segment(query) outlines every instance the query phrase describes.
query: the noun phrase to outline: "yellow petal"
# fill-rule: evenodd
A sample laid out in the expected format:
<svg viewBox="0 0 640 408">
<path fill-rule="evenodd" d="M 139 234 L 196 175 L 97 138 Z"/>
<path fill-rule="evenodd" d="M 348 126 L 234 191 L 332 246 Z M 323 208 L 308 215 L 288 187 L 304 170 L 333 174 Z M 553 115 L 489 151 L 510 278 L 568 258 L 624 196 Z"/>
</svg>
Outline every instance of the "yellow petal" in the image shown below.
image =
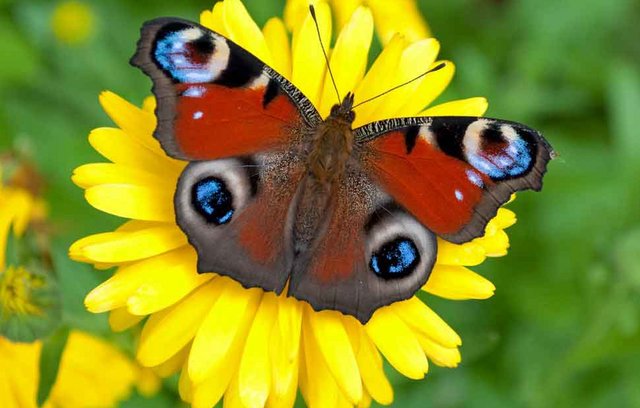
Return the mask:
<svg viewBox="0 0 640 408">
<path fill-rule="evenodd" d="M 429 38 L 414 43 L 410 45 L 404 50 L 400 59 L 394 79 L 394 86 L 399 85 L 424 73 L 434 62 L 438 54 L 440 47 L 439 42 L 433 38 Z M 405 104 L 407 100 L 415 91 L 426 78 L 422 77 L 395 90 L 380 98 L 382 101 L 372 116 L 377 120 L 381 120 L 398 116 L 398 108 Z"/>
<path fill-rule="evenodd" d="M 140 141 L 121 130 L 116 128 L 98 128 L 91 131 L 89 135 L 89 142 L 96 151 L 106 158 L 115 163 L 135 168 L 140 168 L 157 175 L 165 175 L 174 174 L 176 178 L 185 166 L 185 162 L 179 161 L 166 156 L 162 150 L 158 147 L 154 148 L 150 148 Z"/>
<path fill-rule="evenodd" d="M 461 360 L 461 356 L 457 347 L 449 348 L 435 342 L 427 336 L 419 335 L 418 339 L 424 351 L 427 355 L 429 359 L 439 366 L 446 367 L 457 367 Z"/>
<path fill-rule="evenodd" d="M 128 184 L 104 184 L 87 189 L 85 193 L 86 200 L 94 207 L 99 210 L 118 216 L 128 218 L 151 221 L 174 222 L 175 216 L 173 205 L 173 190 L 159 190 L 148 186 Z"/>
<path fill-rule="evenodd" d="M 85 189 L 102 184 L 125 184 L 148 185 L 152 186 L 158 189 L 170 191 L 174 189 L 177 182 L 177 173 L 175 178 L 165 175 L 153 174 L 141 169 L 112 163 L 93 163 L 83 165 L 73 170 L 72 181 L 78 186 Z"/>
<path fill-rule="evenodd" d="M 309 320 L 309 314 L 316 313 L 307 305 L 305 305 L 302 335 L 303 353 L 302 357 L 303 363 L 300 384 L 300 388 L 306 403 L 310 407 L 332 407 L 336 405 L 338 400 L 338 396 L 341 392 L 338 387 L 326 364 L 324 359 L 320 353 L 319 346 L 312 332 Z"/>
<path fill-rule="evenodd" d="M 121 308 L 115 309 L 110 312 L 108 321 L 110 326 L 112 330 L 116 332 L 120 332 L 128 329 L 132 327 L 142 320 L 146 316 L 140 315 L 134 315 L 128 312 L 125 306 Z"/>
<path fill-rule="evenodd" d="M 438 243 L 437 264 L 446 265 L 456 265 L 473 266 L 482 263 L 486 258 L 486 251 L 482 245 L 474 241 L 461 244 L 455 244 L 438 238 Z"/>
<path fill-rule="evenodd" d="M 240 0 L 225 0 L 223 4 L 223 18 L 227 32 L 229 38 L 233 41 L 265 63 L 270 65 L 272 61 L 271 55 L 261 31 L 257 25 L 253 20 Z"/>
<path fill-rule="evenodd" d="M 340 33 L 330 57 L 330 63 L 336 84 L 342 98 L 348 92 L 353 91 L 364 75 L 367 64 L 368 55 L 373 33 L 373 20 L 370 10 L 364 7 L 360 7 L 356 11 L 349 22 Z M 319 111 L 322 117 L 328 116 L 332 106 L 342 101 L 337 98 L 329 72 L 327 70 L 324 80 L 324 85 L 320 100 Z"/>
<path fill-rule="evenodd" d="M 350 20 L 352 16 L 355 11 L 363 2 L 362 0 L 331 0 L 330 4 L 334 13 L 337 24 L 336 31 L 340 31 Z"/>
<path fill-rule="evenodd" d="M 157 106 L 157 102 L 154 95 L 151 95 L 146 97 L 143 101 L 142 108 L 143 111 L 155 114 L 155 110 Z"/>
<path fill-rule="evenodd" d="M 189 343 L 167 360 L 161 364 L 157 366 L 153 367 L 153 371 L 159 376 L 163 378 L 166 378 L 178 372 L 186 363 L 190 349 L 191 344 Z"/>
<path fill-rule="evenodd" d="M 434 100 L 444 91 L 451 81 L 453 77 L 455 70 L 454 64 L 448 61 L 435 61 L 428 69 L 434 68 L 441 63 L 445 64 L 443 68 L 426 75 L 419 85 L 408 97 L 405 103 L 400 106 L 396 113 L 399 116 L 408 116 L 417 114 Z"/>
<path fill-rule="evenodd" d="M 251 408 L 256 405 L 245 405 L 241 397 L 240 393 L 238 376 L 237 375 L 232 378 L 227 389 L 224 394 L 223 404 L 222 407 L 225 408 Z"/>
<path fill-rule="evenodd" d="M 352 404 L 357 404 L 360 400 L 362 396 L 362 385 L 358 366 L 346 330 L 342 323 L 341 317 L 339 313 L 334 311 L 323 311 L 308 314 L 309 321 L 311 329 L 327 367 L 333 376 L 343 393 Z"/>
<path fill-rule="evenodd" d="M 193 389 L 191 381 L 188 374 L 188 357 L 182 369 L 179 378 L 178 387 L 178 391 L 181 399 L 187 402 L 192 403 L 193 399 Z M 216 404 L 209 404 L 209 408 Z"/>
<path fill-rule="evenodd" d="M 363 396 L 360 402 L 357 406 L 359 408 L 367 408 L 371 406 L 372 401 L 372 397 L 365 391 L 363 392 Z"/>
<path fill-rule="evenodd" d="M 488 108 L 488 103 L 485 97 L 473 97 L 472 98 L 457 100 L 444 103 L 430 107 L 417 115 L 419 116 L 482 116 Z"/>
<path fill-rule="evenodd" d="M 277 323 L 272 335 L 272 343 L 271 347 L 273 371 L 273 389 L 269 397 L 269 405 L 289 407 L 288 400 L 292 403 L 295 396 L 295 391 L 297 387 L 299 359 L 299 352 L 302 316 L 302 303 L 282 294 L 278 299 L 278 314 Z"/>
<path fill-rule="evenodd" d="M 294 32 L 293 36 L 292 57 L 292 81 L 305 96 L 316 106 L 318 106 L 320 92 L 323 85 L 323 81 L 326 71 L 326 64 L 318 38 L 316 27 L 308 11 L 304 21 L 298 30 Z M 323 43 L 327 50 L 331 37 L 331 16 L 329 6 L 324 2 L 318 2 L 316 6 L 316 15 Z"/>
<path fill-rule="evenodd" d="M 509 247 L 510 247 L 509 239 L 508 235 L 502 230 L 500 229 L 491 234 L 486 234 L 481 240 L 477 241 L 479 243 L 483 246 L 486 252 L 488 257 L 497 257 L 506 255 Z"/>
<path fill-rule="evenodd" d="M 156 116 L 130 103 L 121 97 L 110 91 L 104 91 L 99 95 L 99 100 L 104 110 L 114 122 L 119 127 L 130 136 L 134 137 L 148 148 L 159 152 L 161 149 L 158 142 L 154 139 L 152 135 L 156 125 Z"/>
<path fill-rule="evenodd" d="M 213 274 L 196 274 L 196 253 L 190 246 L 185 248 L 168 252 L 163 260 L 164 268 L 155 270 L 155 277 L 147 276 L 147 280 L 140 285 L 136 289 L 127 300 L 127 307 L 130 313 L 141 315 L 150 314 L 169 306 L 180 300 L 194 289 L 211 279 Z M 162 269 L 162 273 L 156 272 Z"/>
<path fill-rule="evenodd" d="M 92 290 L 85 299 L 85 305 L 91 312 L 98 313 L 115 309 L 127 305 L 130 313 L 137 314 L 149 314 L 153 308 L 142 308 L 147 304 L 142 302 L 144 293 L 139 293 L 145 291 L 148 284 L 156 290 L 164 285 L 174 285 L 174 290 L 167 293 L 165 298 L 148 299 L 147 302 L 158 307 L 163 304 L 168 305 L 175 302 L 209 277 L 195 273 L 195 257 L 191 248 L 187 248 L 182 250 L 178 250 L 120 267 L 112 277 Z M 128 304 L 131 298 L 138 298 L 134 302 L 141 302 L 140 306 Z M 153 284 L 156 280 L 159 284 Z"/>
<path fill-rule="evenodd" d="M 201 14 L 200 19 L 201 24 L 210 29 L 228 38 L 229 38 L 229 34 L 226 29 L 223 14 L 224 4 L 223 0 L 215 3 L 211 11 L 207 10 Z"/>
<path fill-rule="evenodd" d="M 315 6 L 318 4 L 318 0 L 287 0 L 285 6 L 284 13 L 284 20 L 286 25 L 290 32 L 297 32 L 298 28 L 302 25 L 309 13 L 309 5 L 312 4 Z"/>
<path fill-rule="evenodd" d="M 185 235 L 175 225 L 167 224 L 162 224 L 154 227 L 132 232 L 119 232 L 103 233 L 89 236 L 77 241 L 70 247 L 70 256 L 75 259 L 105 263 L 119 263 L 143 259 L 161 254 L 188 244 Z"/>
<path fill-rule="evenodd" d="M 428 370 L 428 362 L 417 339 L 411 330 L 393 311 L 388 308 L 381 308 L 376 311 L 371 319 L 365 326 L 367 333 L 380 351 L 394 368 L 405 376 L 414 379 L 422 379 Z"/>
<path fill-rule="evenodd" d="M 82 238 L 71 245 L 69 249 L 69 256 L 75 260 L 85 262 L 91 262 L 91 260 L 85 257 L 84 252 L 85 247 L 95 244 L 100 244 L 114 236 L 110 233 L 101 233 L 99 234 L 95 234 Z M 168 225 L 165 223 L 147 222 L 145 221 L 131 220 L 126 222 L 117 228 L 116 233 L 131 232 L 149 228 L 153 228 L 159 226 Z M 107 269 L 118 265 L 114 264 L 99 263 L 109 267 Z"/>
<path fill-rule="evenodd" d="M 245 289 L 238 283 L 229 278 L 221 277 L 219 285 L 224 285 L 220 296 L 203 321 L 195 337 L 189 359 L 189 375 L 194 383 L 202 382 L 220 362 L 224 360 L 225 355 L 230 349 L 235 339 L 240 338 L 245 339 L 246 331 L 242 333 L 243 322 L 251 319 L 254 315 L 262 294 L 260 289 Z"/>
<path fill-rule="evenodd" d="M 188 344 L 195 335 L 203 320 L 217 299 L 220 293 L 219 279 L 214 279 L 206 284 L 201 286 L 180 302 L 169 308 L 152 315 L 146 323 L 142 331 L 137 352 L 137 358 L 140 363 L 149 367 L 156 366 L 166 361 Z"/>
<path fill-rule="evenodd" d="M 189 373 L 194 386 L 193 397 L 193 408 L 206 408 L 215 406 L 228 388 L 234 376 L 237 380 L 238 367 L 244 345 L 244 341 L 251 325 L 255 311 L 260 300 L 260 292 L 257 288 L 249 291 L 249 296 L 253 297 L 248 307 L 250 308 L 241 319 L 236 322 L 238 326 L 237 334 L 234 338 L 227 351 L 219 356 L 220 358 L 210 370 L 210 374 L 206 376 L 202 382 L 194 381 L 191 375 L 192 370 L 189 363 Z M 193 349 L 189 360 L 193 362 Z M 208 355 L 200 355 L 200 358 L 209 358 Z"/>
<path fill-rule="evenodd" d="M 293 406 L 297 395 L 298 385 L 298 359 L 297 356 L 295 361 L 292 365 L 292 374 L 289 381 L 284 385 L 278 378 L 272 377 L 272 388 L 267 401 L 266 406 L 272 408 L 289 408 Z"/>
<path fill-rule="evenodd" d="M 286 29 L 282 20 L 276 17 L 275 17 L 268 20 L 262 30 L 267 46 L 269 49 L 272 56 L 271 67 L 286 78 L 290 78 L 291 74 L 291 47 L 289 43 L 289 38 Z"/>
<path fill-rule="evenodd" d="M 418 298 L 415 296 L 405 301 L 397 302 L 389 306 L 404 322 L 416 332 L 422 333 L 445 347 L 455 347 L 461 345 L 461 340 L 457 333 L 442 319 Z"/>
<path fill-rule="evenodd" d="M 496 223 L 498 228 L 505 229 L 515 224 L 517 220 L 516 215 L 513 211 L 505 208 L 499 208 L 496 216 L 493 221 Z"/>
<path fill-rule="evenodd" d="M 383 368 L 383 363 L 379 353 L 375 346 L 363 328 L 360 329 L 359 343 L 360 345 L 357 355 L 357 359 L 364 386 L 372 398 L 379 403 L 383 405 L 390 405 L 393 401 L 393 389 L 389 381 L 386 377 Z"/>
<path fill-rule="evenodd" d="M 357 87 L 354 92 L 356 104 L 381 94 L 399 84 L 395 76 L 402 53 L 408 44 L 402 36 L 394 36 L 393 38 L 382 51 Z M 356 108 L 356 118 L 354 122 L 354 128 L 374 121 L 376 119 L 372 116 L 380 104 L 384 102 L 384 97 L 380 97 L 364 104 Z"/>
<path fill-rule="evenodd" d="M 13 231 L 16 236 L 22 235 L 28 223 L 33 205 L 33 198 L 27 193 L 19 189 L 9 188 L 2 188 L 1 187 L 0 196 L 0 272 L 6 267 L 5 262 L 7 242 L 11 228 L 13 227 Z"/>
<path fill-rule="evenodd" d="M 428 27 L 416 4 L 416 0 L 394 0 L 392 3 L 387 0 L 368 0 L 367 3 L 373 12 L 375 20 L 377 32 L 383 44 L 386 44 L 395 33 L 401 33 L 413 42 L 431 36 Z"/>
<path fill-rule="evenodd" d="M 239 367 L 238 384 L 239 397 L 245 407 L 263 407 L 267 400 L 271 384 L 271 367 L 269 341 L 276 317 L 277 309 L 277 302 L 276 295 L 272 293 L 264 293 L 247 338 Z"/>
<path fill-rule="evenodd" d="M 475 299 L 485 299 L 490 297 L 494 294 L 495 286 L 488 280 L 474 272 L 462 266 L 436 265 L 433 270 L 429 279 L 423 289 L 428 292 L 441 297 L 454 300 Z"/>
</svg>

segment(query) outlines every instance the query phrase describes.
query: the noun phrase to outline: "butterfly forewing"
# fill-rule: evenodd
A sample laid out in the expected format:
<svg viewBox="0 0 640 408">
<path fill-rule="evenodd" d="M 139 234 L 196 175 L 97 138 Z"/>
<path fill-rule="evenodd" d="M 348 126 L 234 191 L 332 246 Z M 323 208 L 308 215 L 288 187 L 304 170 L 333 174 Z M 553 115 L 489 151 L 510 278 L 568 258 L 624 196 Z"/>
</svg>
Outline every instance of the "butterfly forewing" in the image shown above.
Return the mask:
<svg viewBox="0 0 640 408">
<path fill-rule="evenodd" d="M 465 242 L 482 235 L 489 220 L 495 216 L 498 208 L 509 200 L 511 194 L 517 191 L 529 189 L 540 190 L 547 164 L 553 154 L 552 149 L 540 134 L 534 130 L 517 123 L 494 119 L 473 117 L 419 117 L 386 120 L 363 126 L 355 130 L 356 140 L 363 145 L 363 165 L 375 180 L 429 229 L 446 239 L 455 243 Z"/>
<path fill-rule="evenodd" d="M 176 18 L 163 18 L 148 22 L 143 26 L 137 51 L 131 62 L 152 78 L 154 94 L 157 100 L 157 127 L 154 134 L 166 152 L 173 157 L 185 160 L 207 160 L 289 149 L 294 142 L 295 133 L 291 131 L 303 124 L 312 126 L 320 122 L 320 117 L 310 101 L 288 81 L 250 53 L 226 38 L 198 24 Z"/>
</svg>

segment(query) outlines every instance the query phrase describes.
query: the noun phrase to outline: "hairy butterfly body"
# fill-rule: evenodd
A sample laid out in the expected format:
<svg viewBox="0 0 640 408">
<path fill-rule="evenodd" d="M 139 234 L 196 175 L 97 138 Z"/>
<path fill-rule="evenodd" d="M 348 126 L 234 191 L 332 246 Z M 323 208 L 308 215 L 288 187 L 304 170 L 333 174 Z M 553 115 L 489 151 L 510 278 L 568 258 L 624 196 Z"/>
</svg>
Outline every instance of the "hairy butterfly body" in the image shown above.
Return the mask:
<svg viewBox="0 0 640 408">
<path fill-rule="evenodd" d="M 487 223 L 515 190 L 539 189 L 553 151 L 539 133 L 519 124 L 495 119 L 464 117 L 422 117 L 391 119 L 351 129 L 354 118 L 353 95 L 349 94 L 323 120 L 309 100 L 289 81 L 232 41 L 193 22 L 171 18 L 146 22 L 132 63 L 152 78 L 157 104 L 158 124 L 154 134 L 168 155 L 190 162 L 179 179 L 175 195 L 176 221 L 198 253 L 198 271 L 225 274 L 248 286 L 281 293 L 286 287 L 289 295 L 308 302 L 316 309 L 335 309 L 366 322 L 377 308 L 412 296 L 428 280 L 437 255 L 436 235 L 459 244 L 482 235 Z"/>
</svg>

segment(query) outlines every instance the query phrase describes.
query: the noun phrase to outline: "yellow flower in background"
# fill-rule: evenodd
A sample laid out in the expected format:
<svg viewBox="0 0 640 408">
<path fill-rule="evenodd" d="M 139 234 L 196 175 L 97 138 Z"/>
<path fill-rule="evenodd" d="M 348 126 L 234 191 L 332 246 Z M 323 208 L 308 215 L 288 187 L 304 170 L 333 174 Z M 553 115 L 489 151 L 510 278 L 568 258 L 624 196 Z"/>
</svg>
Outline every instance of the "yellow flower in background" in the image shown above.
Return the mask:
<svg viewBox="0 0 640 408">
<path fill-rule="evenodd" d="M 226 407 L 292 407 L 299 387 L 308 406 L 369 406 L 372 400 L 388 405 L 393 399 L 393 390 L 383 371 L 383 356 L 398 372 L 411 379 L 423 378 L 431 363 L 452 368 L 460 362 L 460 336 L 417 297 L 379 309 L 366 325 L 334 311 L 314 312 L 307 303 L 257 289 L 245 289 L 232 279 L 214 274 L 197 274 L 195 252 L 175 222 L 173 196 L 178 177 L 187 163 L 167 157 L 152 135 L 156 124 L 154 99 L 148 98 L 140 109 L 111 92 L 100 94 L 100 103 L 118 127 L 93 129 L 88 142 L 110 162 L 86 164 L 75 169 L 72 181 L 85 190 L 85 198 L 94 208 L 129 220 L 116 230 L 86 237 L 71 245 L 70 256 L 75 260 L 91 263 L 101 269 L 117 267 L 116 272 L 87 296 L 84 303 L 92 313 L 110 312 L 109 321 L 114 330 L 126 330 L 146 317 L 136 357 L 144 366 L 154 367 L 166 375 L 180 371 L 179 389 L 181 397 L 196 407 L 211 407 L 224 397 Z M 260 30 L 239 0 L 226 0 L 201 14 L 200 23 L 224 35 L 262 59 L 292 81 L 325 116 L 336 101 L 318 41 L 316 29 L 308 12 L 297 14 L 291 44 L 284 21 L 275 17 Z M 374 28 L 374 14 L 369 7 L 358 6 L 339 32 L 331 54 L 330 63 L 340 92 L 355 91 L 356 103 L 383 92 L 438 65 L 439 43 L 433 38 L 412 41 L 401 35 L 393 36 L 367 73 L 367 59 Z M 459 246 L 439 239 L 439 251 L 436 265 L 423 291 L 449 299 L 484 299 L 493 295 L 494 285 L 466 267 L 481 264 L 487 257 L 505 255 L 509 240 L 504 229 L 516 222 L 514 213 L 502 208 L 486 228 L 485 236 Z M 354 126 L 390 117 L 422 115 L 482 115 L 488 106 L 485 98 L 469 98 L 425 108 L 447 87 L 455 71 L 452 62 L 444 61 L 444 68 L 358 108 Z M 328 45 L 332 30 L 330 5 L 324 2 L 315 3 L 322 40 Z"/>
<path fill-rule="evenodd" d="M 50 24 L 55 37 L 60 42 L 71 45 L 77 45 L 86 42 L 93 33 L 95 21 L 94 15 L 90 7 L 85 3 L 77 1 L 67 1 L 57 4 L 52 15 Z"/>
<path fill-rule="evenodd" d="M 28 232 L 45 219 L 45 203 L 34 194 L 38 178 L 29 166 L 22 165 L 11 176 L 10 185 L 0 184 L 0 332 L 15 337 L 45 337 L 59 322 L 52 316 L 44 316 L 54 305 L 41 292 L 53 284 L 46 274 L 29 269 L 40 265 L 30 262 L 29 267 L 7 260 L 7 242 L 11 239 L 21 244 Z M 161 385 L 157 377 L 141 367 L 107 342 L 81 332 L 72 331 L 64 348 L 57 378 L 44 407 L 105 407 L 112 406 L 128 396 L 135 383 L 142 393 L 155 393 Z M 21 343 L 15 342 L 0 334 L 0 403 L 1 407 L 35 408 L 39 376 L 39 363 L 43 342 L 39 340 Z M 3 166 L 0 166 L 0 181 L 4 181 L 2 177 Z"/>
<path fill-rule="evenodd" d="M 11 183 L 5 184 L 3 176 L 4 164 L 0 162 L 0 335 L 4 334 L 10 337 L 25 339 L 30 341 L 53 330 L 59 318 L 59 299 L 51 278 L 46 272 L 47 254 L 39 248 L 33 253 L 15 250 L 23 253 L 24 261 L 29 261 L 29 265 L 17 264 L 15 259 L 7 260 L 7 249 L 8 243 L 11 239 L 20 242 L 30 239 L 25 237 L 28 227 L 43 222 L 46 215 L 46 206 L 43 200 L 36 197 L 28 188 L 36 190 L 37 178 L 32 177 L 34 173 L 28 165 L 18 166 L 11 174 Z"/>
<path fill-rule="evenodd" d="M 362 5 L 366 6 L 370 9 L 374 19 L 375 31 L 384 46 L 397 34 L 403 35 L 408 41 L 413 42 L 431 36 L 429 28 L 419 11 L 416 0 L 328 0 L 334 12 L 338 30 L 342 29 L 350 20 L 353 13 Z M 317 4 L 317 0 L 288 0 L 285 10 L 285 22 L 290 29 L 294 30 L 308 12 L 309 3 Z"/>
<path fill-rule="evenodd" d="M 62 407 L 67 408 L 110 407 L 127 398 L 135 385 L 144 394 L 156 393 L 160 385 L 159 380 L 108 343 L 83 332 L 71 331 L 63 353 L 57 378 L 44 408 Z M 3 407 L 36 408 L 36 396 L 39 379 L 39 362 L 42 345 L 41 341 L 29 343 L 14 343 L 0 335 L 0 399 Z"/>
</svg>

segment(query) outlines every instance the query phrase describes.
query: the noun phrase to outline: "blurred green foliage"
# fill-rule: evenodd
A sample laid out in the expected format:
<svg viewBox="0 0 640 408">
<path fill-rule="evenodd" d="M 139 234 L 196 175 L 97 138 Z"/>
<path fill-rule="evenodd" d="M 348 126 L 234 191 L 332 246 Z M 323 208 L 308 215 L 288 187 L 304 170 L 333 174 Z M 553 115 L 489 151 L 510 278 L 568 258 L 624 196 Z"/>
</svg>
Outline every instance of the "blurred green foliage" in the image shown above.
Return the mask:
<svg viewBox="0 0 640 408">
<path fill-rule="evenodd" d="M 455 61 L 458 74 L 440 101 L 482 95 L 490 100 L 489 116 L 521 121 L 542 131 L 560 155 L 551 165 L 542 194 L 524 193 L 511 205 L 521 221 L 510 229 L 512 247 L 509 257 L 488 261 L 476 269 L 495 283 L 498 291 L 491 300 L 479 302 L 451 302 L 430 297 L 425 300 L 463 336 L 463 364 L 456 370 L 433 367 L 426 380 L 417 383 L 391 374 L 396 387 L 396 407 L 570 406 L 640 406 L 640 134 L 636 122 L 640 114 L 640 2 L 636 0 L 451 0 L 447 1 L 423 0 L 419 4 L 442 48 L 441 57 Z M 85 139 L 91 128 L 111 125 L 97 103 L 97 93 L 108 88 L 138 103 L 149 93 L 149 80 L 128 65 L 142 21 L 167 14 L 196 19 L 202 9 L 211 7 L 211 0 L 171 2 L 118 0 L 109 2 L 87 1 L 96 15 L 95 33 L 86 44 L 75 46 L 60 45 L 51 33 L 50 20 L 56 1 L 0 0 L 0 150 L 15 148 L 30 155 L 47 178 L 48 197 L 57 236 L 52 250 L 64 296 L 64 323 L 100 334 L 132 350 L 130 337 L 110 334 L 104 316 L 89 315 L 82 306 L 83 296 L 106 276 L 67 259 L 67 246 L 80 236 L 111 229 L 120 221 L 90 208 L 69 178 L 74 166 L 99 159 Z M 151 401 L 135 395 L 125 406 L 178 406 L 175 381 L 169 381 L 161 394 Z M 282 11 L 283 1 L 245 0 L 250 11 L 259 23 Z"/>
</svg>

